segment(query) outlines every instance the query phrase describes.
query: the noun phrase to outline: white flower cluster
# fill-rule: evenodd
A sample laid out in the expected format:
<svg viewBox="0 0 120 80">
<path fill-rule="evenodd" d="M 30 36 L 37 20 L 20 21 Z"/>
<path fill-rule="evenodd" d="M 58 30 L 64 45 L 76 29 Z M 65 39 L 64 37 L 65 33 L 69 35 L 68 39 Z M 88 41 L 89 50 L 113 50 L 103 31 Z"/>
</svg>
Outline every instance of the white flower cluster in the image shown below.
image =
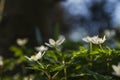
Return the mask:
<svg viewBox="0 0 120 80">
<path fill-rule="evenodd" d="M 101 44 L 105 42 L 106 38 L 105 36 L 102 38 L 100 38 L 97 36 L 90 37 L 88 36 L 84 38 L 83 37 L 83 41 L 87 42 L 88 43 L 92 42 L 94 44 Z"/>
<path fill-rule="evenodd" d="M 48 47 L 47 47 L 43 46 L 44 45 L 40 46 L 34 48 L 39 52 L 35 55 L 30 56 L 32 57 L 24 56 L 30 61 L 37 61 L 42 58 L 45 53 L 48 49 L 49 46 L 50 47 L 54 47 L 52 48 L 56 47 L 55 48 L 60 46 L 65 40 L 65 37 L 63 36 L 59 36 L 58 40 L 56 41 L 52 39 L 49 39 L 49 43 L 45 43 Z"/>
<path fill-rule="evenodd" d="M 114 71 L 112 74 L 116 76 L 120 77 L 120 63 L 118 63 L 117 67 L 116 65 L 112 65 L 112 67 Z"/>
</svg>

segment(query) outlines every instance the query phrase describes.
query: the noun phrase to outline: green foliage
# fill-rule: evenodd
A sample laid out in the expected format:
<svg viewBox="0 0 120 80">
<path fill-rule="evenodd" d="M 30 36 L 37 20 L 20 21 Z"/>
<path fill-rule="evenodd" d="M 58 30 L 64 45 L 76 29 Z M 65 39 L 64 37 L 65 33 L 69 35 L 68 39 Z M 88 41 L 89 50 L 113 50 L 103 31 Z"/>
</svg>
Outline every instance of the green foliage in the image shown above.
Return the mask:
<svg viewBox="0 0 120 80">
<path fill-rule="evenodd" d="M 17 77 L 15 73 L 14 75 L 15 77 L 6 76 L 6 74 L 4 77 L 5 80 L 25 80 L 22 78 L 28 77 L 31 75 L 33 76 L 33 80 L 119 80 L 119 77 L 112 75 L 113 70 L 112 67 L 113 64 L 117 64 L 120 60 L 120 49 L 116 48 L 111 48 L 106 45 L 92 45 L 92 50 L 83 46 L 82 44 L 75 44 L 71 42 L 66 42 L 65 44 L 64 42 L 63 49 L 60 51 L 58 51 L 54 49 L 49 49 L 41 59 L 37 61 L 31 61 L 27 60 L 24 56 L 28 55 L 33 55 L 34 51 L 35 50 L 29 49 L 26 47 L 11 46 L 10 49 L 14 54 L 13 53 L 14 58 L 11 58 L 4 60 L 4 64 L 3 71 L 2 73 L 6 73 L 5 72 L 14 70 L 17 67 L 15 66 L 20 66 L 20 68 L 22 71 L 17 73 Z M 69 49 L 70 47 L 70 45 L 78 46 L 77 47 L 73 49 Z M 69 48 L 67 47 L 69 44 Z M 25 74 L 28 73 L 30 74 Z M 28 78 L 27 80 L 29 80 Z"/>
</svg>

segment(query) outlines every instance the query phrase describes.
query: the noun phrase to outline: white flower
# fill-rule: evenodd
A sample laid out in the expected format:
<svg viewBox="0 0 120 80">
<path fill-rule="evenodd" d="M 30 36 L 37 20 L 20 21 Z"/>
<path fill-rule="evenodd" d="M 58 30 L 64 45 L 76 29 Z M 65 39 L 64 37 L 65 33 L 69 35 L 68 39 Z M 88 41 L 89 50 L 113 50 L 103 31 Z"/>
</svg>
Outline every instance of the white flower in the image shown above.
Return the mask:
<svg viewBox="0 0 120 80">
<path fill-rule="evenodd" d="M 118 63 L 117 67 L 116 65 L 112 65 L 112 67 L 114 71 L 112 74 L 116 76 L 120 77 L 120 63 Z"/>
<path fill-rule="evenodd" d="M 92 38 L 88 36 L 82 39 L 82 40 L 88 43 L 91 42 L 92 42 Z"/>
<path fill-rule="evenodd" d="M 3 58 L 4 57 L 0 56 L 0 66 L 3 66 Z"/>
<path fill-rule="evenodd" d="M 46 53 L 44 52 L 48 50 L 48 48 L 42 45 L 42 46 L 39 47 L 39 52 L 35 55 L 30 56 L 32 57 L 24 56 L 30 61 L 36 61 L 42 58 L 42 56 Z"/>
<path fill-rule="evenodd" d="M 42 45 L 42 46 L 35 47 L 35 50 L 38 51 L 47 51 L 48 49 L 48 47 L 46 47 Z"/>
<path fill-rule="evenodd" d="M 26 38 L 22 39 L 18 38 L 20 39 L 17 39 L 17 44 L 20 46 L 24 46 L 28 41 L 28 39 Z"/>
<path fill-rule="evenodd" d="M 95 44 L 100 44 L 104 43 L 106 39 L 105 36 L 102 38 L 100 38 L 96 36 L 97 37 L 93 37 L 92 39 L 92 43 Z"/>
<path fill-rule="evenodd" d="M 65 37 L 63 36 L 59 36 L 58 40 L 56 41 L 52 39 L 49 39 L 49 43 L 45 43 L 47 46 L 52 47 L 58 47 L 65 41 Z"/>
<path fill-rule="evenodd" d="M 82 39 L 82 40 L 88 43 L 93 42 L 91 41 L 98 38 L 98 36 L 94 36 L 92 37 L 88 36 Z"/>
<path fill-rule="evenodd" d="M 84 38 L 83 37 L 83 41 L 84 41 L 88 43 L 92 42 L 94 44 L 100 44 L 104 43 L 105 39 L 106 40 L 105 36 L 102 38 L 100 38 L 97 36 L 90 37 L 88 36 Z"/>
<path fill-rule="evenodd" d="M 30 56 L 32 57 L 24 56 L 30 61 L 36 61 L 42 58 L 45 53 L 45 52 L 42 53 L 41 51 L 39 52 L 35 55 Z"/>
</svg>

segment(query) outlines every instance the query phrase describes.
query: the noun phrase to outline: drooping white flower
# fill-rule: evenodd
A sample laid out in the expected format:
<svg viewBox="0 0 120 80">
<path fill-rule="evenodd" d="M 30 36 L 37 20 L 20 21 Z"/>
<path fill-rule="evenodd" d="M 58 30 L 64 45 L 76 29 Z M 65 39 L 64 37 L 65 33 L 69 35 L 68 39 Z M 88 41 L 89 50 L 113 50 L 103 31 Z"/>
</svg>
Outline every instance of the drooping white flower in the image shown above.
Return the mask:
<svg viewBox="0 0 120 80">
<path fill-rule="evenodd" d="M 4 57 L 0 56 L 0 66 L 3 66 L 3 58 Z"/>
<path fill-rule="evenodd" d="M 42 58 L 45 53 L 46 52 L 40 52 L 42 51 L 39 52 L 35 55 L 30 56 L 32 57 L 24 56 L 30 61 L 36 61 Z"/>
<path fill-rule="evenodd" d="M 17 40 L 17 44 L 20 46 L 24 46 L 28 41 L 28 39 L 26 38 L 22 39 L 18 38 Z"/>
<path fill-rule="evenodd" d="M 106 38 L 105 36 L 102 38 L 100 38 L 96 36 L 97 37 L 93 37 L 92 39 L 92 43 L 95 44 L 101 44 L 105 42 Z"/>
<path fill-rule="evenodd" d="M 41 52 L 46 51 L 48 50 L 48 47 L 46 47 L 42 45 L 34 48 L 36 49 L 34 50 L 39 51 L 43 51 Z"/>
<path fill-rule="evenodd" d="M 117 67 L 116 65 L 112 65 L 112 67 L 114 71 L 112 74 L 116 76 L 120 77 L 120 63 L 118 63 Z"/>
<path fill-rule="evenodd" d="M 49 39 L 49 43 L 45 43 L 47 46 L 52 47 L 58 47 L 65 41 L 65 37 L 63 36 L 59 36 L 58 40 L 56 41 L 52 39 Z"/>
</svg>

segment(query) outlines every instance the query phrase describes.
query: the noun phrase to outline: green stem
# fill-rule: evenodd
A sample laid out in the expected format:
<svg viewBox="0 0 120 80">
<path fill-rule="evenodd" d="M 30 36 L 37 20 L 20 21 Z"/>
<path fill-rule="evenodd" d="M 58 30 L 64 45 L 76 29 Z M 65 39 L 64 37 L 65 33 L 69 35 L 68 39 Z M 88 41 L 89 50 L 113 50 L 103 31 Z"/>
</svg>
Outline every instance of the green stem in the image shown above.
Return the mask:
<svg viewBox="0 0 120 80">
<path fill-rule="evenodd" d="M 3 76 L 4 69 L 2 65 L 0 68 L 0 80 L 3 80 L 4 79 Z"/>
<path fill-rule="evenodd" d="M 52 77 L 53 80 L 57 75 L 58 75 L 59 71 L 55 73 Z"/>
<path fill-rule="evenodd" d="M 44 72 L 48 79 L 48 80 L 52 80 L 51 75 L 46 72 L 47 71 L 42 70 L 40 71 Z"/>
<path fill-rule="evenodd" d="M 101 44 L 99 44 L 100 49 L 104 52 L 104 49 L 103 49 Z"/>
<path fill-rule="evenodd" d="M 92 43 L 91 41 L 89 47 L 90 53 L 92 53 Z"/>
<path fill-rule="evenodd" d="M 91 54 L 93 50 L 92 46 L 92 42 L 90 42 L 89 47 L 89 52 L 90 62 L 90 66 L 94 65 L 93 64 L 93 54 L 91 57 Z"/>
<path fill-rule="evenodd" d="M 65 80 L 67 80 L 67 68 L 65 66 L 64 70 Z"/>
<path fill-rule="evenodd" d="M 43 68 L 45 68 L 45 66 L 43 64 L 38 61 L 37 60 L 37 64 Z"/>
<path fill-rule="evenodd" d="M 65 80 L 67 80 L 67 69 L 64 57 L 64 53 L 62 56 L 63 56 L 62 59 L 63 57 L 62 63 L 64 66 L 64 72 Z"/>
<path fill-rule="evenodd" d="M 50 74 L 44 70 L 42 70 L 46 67 L 41 63 L 38 61 L 37 60 L 37 64 L 43 68 L 43 69 L 39 69 L 43 72 L 44 72 L 48 79 L 48 80 L 52 80 L 52 78 Z"/>
</svg>

